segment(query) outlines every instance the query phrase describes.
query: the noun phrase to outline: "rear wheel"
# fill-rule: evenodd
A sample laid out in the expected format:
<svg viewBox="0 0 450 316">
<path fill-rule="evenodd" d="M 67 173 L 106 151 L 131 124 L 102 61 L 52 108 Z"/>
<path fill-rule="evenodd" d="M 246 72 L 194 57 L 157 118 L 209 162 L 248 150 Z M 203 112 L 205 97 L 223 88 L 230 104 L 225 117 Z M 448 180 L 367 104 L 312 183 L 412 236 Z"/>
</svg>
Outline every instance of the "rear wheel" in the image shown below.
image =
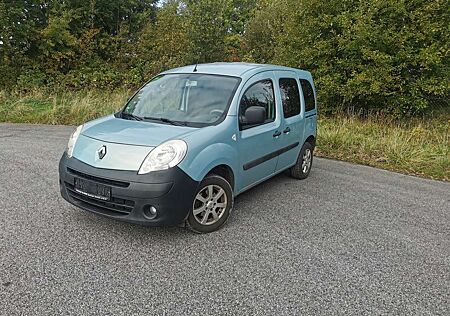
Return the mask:
<svg viewBox="0 0 450 316">
<path fill-rule="evenodd" d="M 194 199 L 192 207 L 187 220 L 187 227 L 193 231 L 199 233 L 207 233 L 212 232 L 220 228 L 225 223 L 229 216 L 233 205 L 233 193 L 232 188 L 228 181 L 220 176 L 212 174 L 208 176 L 200 183 L 199 188 Z"/>
<path fill-rule="evenodd" d="M 309 142 L 305 142 L 299 154 L 297 161 L 295 165 L 288 170 L 290 170 L 290 174 L 293 178 L 300 179 L 304 179 L 308 177 L 312 166 L 313 158 L 313 147 Z"/>
</svg>

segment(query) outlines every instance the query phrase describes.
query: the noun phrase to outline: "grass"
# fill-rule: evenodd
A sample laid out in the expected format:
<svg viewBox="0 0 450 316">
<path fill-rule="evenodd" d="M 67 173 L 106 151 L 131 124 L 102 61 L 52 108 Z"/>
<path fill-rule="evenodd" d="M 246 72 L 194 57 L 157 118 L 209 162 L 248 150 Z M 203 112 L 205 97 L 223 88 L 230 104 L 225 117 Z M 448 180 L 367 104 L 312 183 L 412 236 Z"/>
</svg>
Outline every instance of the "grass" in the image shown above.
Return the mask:
<svg viewBox="0 0 450 316">
<path fill-rule="evenodd" d="M 45 94 L 38 91 L 25 94 L 18 94 L 14 93 L 10 94 L 0 91 L 0 121 L 18 123 L 30 123 L 70 125 L 78 125 L 92 119 L 106 115 L 111 114 L 124 104 L 131 92 L 127 91 L 116 91 L 112 92 L 106 91 L 67 92 L 63 92 L 54 94 Z"/>
<path fill-rule="evenodd" d="M 358 163 L 418 176 L 441 180 L 450 181 L 450 113 L 446 112 L 434 118 L 421 119 L 417 118 L 399 122 L 389 118 L 374 117 L 367 119 L 362 119 L 356 116 L 342 115 L 331 117 L 320 117 L 318 127 L 318 139 L 316 155 L 330 158 Z M 53 94 L 45 94 L 39 91 L 23 94 L 0 92 L 0 121 L 7 122 L 76 125 L 98 117 L 113 113 L 124 103 L 131 92 L 127 91 L 114 91 L 64 92 Z"/>
<path fill-rule="evenodd" d="M 330 118 L 321 118 L 318 125 L 319 129 L 318 143 L 316 155 L 341 160 L 353 162 L 413 175 L 442 180 L 450 181 L 450 117 L 443 114 L 437 118 L 431 119 L 412 119 L 408 121 L 398 122 L 384 118 L 372 118 L 363 120 L 355 117 L 341 116 Z"/>
</svg>

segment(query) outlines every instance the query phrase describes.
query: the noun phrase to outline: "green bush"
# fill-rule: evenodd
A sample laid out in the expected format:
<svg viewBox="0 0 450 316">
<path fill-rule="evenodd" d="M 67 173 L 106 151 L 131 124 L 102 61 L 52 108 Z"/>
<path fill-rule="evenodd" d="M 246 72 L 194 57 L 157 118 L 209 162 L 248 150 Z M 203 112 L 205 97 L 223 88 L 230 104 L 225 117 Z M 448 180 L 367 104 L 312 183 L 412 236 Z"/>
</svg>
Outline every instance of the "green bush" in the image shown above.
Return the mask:
<svg viewBox="0 0 450 316">
<path fill-rule="evenodd" d="M 328 112 L 336 112 L 351 108 L 366 111 L 387 112 L 399 115 L 420 113 L 436 104 L 433 99 L 447 99 L 450 95 L 450 38 L 448 34 L 450 22 L 450 8 L 447 1 L 441 0 L 424 1 L 388 0 L 367 1 L 347 0 L 277 0 L 267 2 L 257 11 L 255 19 L 250 22 L 249 29 L 260 33 L 257 38 L 254 33 L 247 34 L 250 60 L 271 62 L 311 70 L 314 75 L 319 93 L 319 99 L 322 109 Z M 263 42 L 270 39 L 272 45 L 265 52 L 260 45 L 259 39 Z M 276 6 L 278 13 L 272 14 Z"/>
<path fill-rule="evenodd" d="M 156 0 L 64 1 L 51 0 L 44 6 L 36 6 L 33 1 L 12 1 L 0 0 L 0 70 L 3 75 L 0 79 L 0 89 L 27 90 L 36 88 L 81 90 L 87 88 L 136 88 L 153 75 L 165 69 L 198 62 L 229 61 L 247 61 L 278 64 L 310 70 L 315 78 L 321 110 L 326 113 L 349 111 L 356 113 L 385 113 L 401 116 L 424 113 L 450 106 L 450 7 L 447 0 L 206 0 L 191 1 L 169 0 L 161 3 Z"/>
</svg>

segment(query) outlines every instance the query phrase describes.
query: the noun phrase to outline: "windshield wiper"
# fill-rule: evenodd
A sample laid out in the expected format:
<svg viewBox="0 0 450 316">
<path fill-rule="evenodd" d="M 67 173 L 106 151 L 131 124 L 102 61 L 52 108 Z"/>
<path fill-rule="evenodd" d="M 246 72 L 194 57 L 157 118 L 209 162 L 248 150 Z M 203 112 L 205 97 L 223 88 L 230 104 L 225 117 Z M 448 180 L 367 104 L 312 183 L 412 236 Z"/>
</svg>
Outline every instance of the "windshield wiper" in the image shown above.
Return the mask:
<svg viewBox="0 0 450 316">
<path fill-rule="evenodd" d="M 122 112 L 121 115 L 122 118 L 126 117 L 131 118 L 137 121 L 142 121 L 143 119 L 143 118 L 130 113 Z"/>
<path fill-rule="evenodd" d="M 159 121 L 173 125 L 178 126 L 186 126 L 187 124 L 186 122 L 174 121 L 167 118 L 159 117 L 144 117 L 144 119 L 149 120 L 154 120 Z"/>
</svg>

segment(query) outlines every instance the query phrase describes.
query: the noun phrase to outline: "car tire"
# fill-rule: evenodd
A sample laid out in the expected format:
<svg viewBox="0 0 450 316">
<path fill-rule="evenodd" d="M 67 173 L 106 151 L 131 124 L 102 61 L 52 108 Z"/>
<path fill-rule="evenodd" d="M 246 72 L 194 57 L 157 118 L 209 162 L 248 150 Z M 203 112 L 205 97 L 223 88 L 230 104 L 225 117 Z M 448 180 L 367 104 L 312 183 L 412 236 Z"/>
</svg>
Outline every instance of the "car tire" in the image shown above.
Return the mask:
<svg viewBox="0 0 450 316">
<path fill-rule="evenodd" d="M 299 154 L 297 161 L 295 165 L 289 169 L 290 176 L 296 179 L 305 179 L 308 177 L 311 170 L 313 159 L 313 152 L 314 148 L 309 142 L 305 142 Z"/>
<path fill-rule="evenodd" d="M 234 199 L 232 187 L 228 181 L 222 177 L 214 174 L 211 174 L 204 178 L 201 182 L 194 198 L 194 200 L 185 225 L 191 230 L 197 233 L 209 233 L 218 230 L 227 220 L 233 207 Z"/>
</svg>

